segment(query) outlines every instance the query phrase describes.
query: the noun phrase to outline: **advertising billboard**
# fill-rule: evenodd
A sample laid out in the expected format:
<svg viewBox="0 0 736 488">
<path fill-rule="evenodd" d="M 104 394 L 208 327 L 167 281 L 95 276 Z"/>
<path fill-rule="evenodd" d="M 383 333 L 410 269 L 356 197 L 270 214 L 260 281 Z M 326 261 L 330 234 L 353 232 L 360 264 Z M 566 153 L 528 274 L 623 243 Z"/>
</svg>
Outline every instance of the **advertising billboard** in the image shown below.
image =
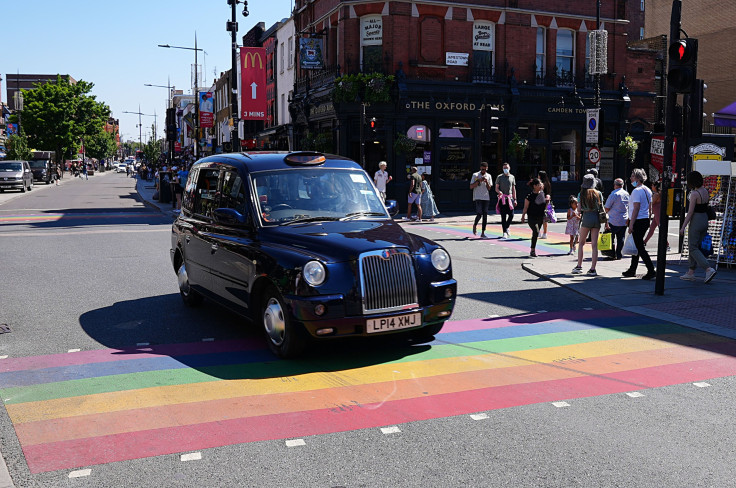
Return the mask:
<svg viewBox="0 0 736 488">
<path fill-rule="evenodd" d="M 265 48 L 240 47 L 241 71 L 241 99 L 240 103 L 242 120 L 265 120 L 267 109 L 266 86 L 266 53 Z"/>
</svg>

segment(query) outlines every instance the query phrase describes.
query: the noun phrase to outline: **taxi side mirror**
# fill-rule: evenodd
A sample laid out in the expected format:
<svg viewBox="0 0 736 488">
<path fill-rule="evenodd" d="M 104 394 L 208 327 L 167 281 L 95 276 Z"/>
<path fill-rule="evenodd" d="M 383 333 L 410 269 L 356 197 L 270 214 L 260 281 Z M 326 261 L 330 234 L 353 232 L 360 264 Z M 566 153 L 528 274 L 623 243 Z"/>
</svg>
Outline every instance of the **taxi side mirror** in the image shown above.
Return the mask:
<svg viewBox="0 0 736 488">
<path fill-rule="evenodd" d="M 387 200 L 386 199 L 385 204 L 386 209 L 389 214 L 389 215 L 393 217 L 397 215 L 399 211 L 398 205 L 396 200 Z"/>
</svg>

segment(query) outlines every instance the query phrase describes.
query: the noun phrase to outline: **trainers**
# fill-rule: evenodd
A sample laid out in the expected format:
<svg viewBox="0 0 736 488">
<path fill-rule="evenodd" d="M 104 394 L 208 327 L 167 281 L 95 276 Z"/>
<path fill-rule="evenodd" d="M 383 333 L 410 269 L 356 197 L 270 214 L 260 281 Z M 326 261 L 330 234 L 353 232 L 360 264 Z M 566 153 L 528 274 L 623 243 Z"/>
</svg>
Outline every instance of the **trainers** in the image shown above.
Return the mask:
<svg viewBox="0 0 736 488">
<path fill-rule="evenodd" d="M 504 232 L 502 238 L 505 239 L 509 239 L 510 237 L 510 236 L 508 232 Z"/>
<path fill-rule="evenodd" d="M 481 233 L 480 238 L 484 238 L 483 239 L 487 238 L 486 234 L 485 233 Z"/>
<path fill-rule="evenodd" d="M 634 277 L 636 276 L 636 272 L 631 270 L 627 270 L 627 271 L 622 272 L 622 276 L 627 277 Z"/>
<path fill-rule="evenodd" d="M 539 238 L 542 239 L 547 239 L 547 235 L 548 234 L 544 233 L 540 235 Z"/>
<path fill-rule="evenodd" d="M 529 256 L 532 257 L 537 257 L 536 252 L 533 250 L 531 250 Z"/>
<path fill-rule="evenodd" d="M 572 274 L 582 274 L 583 272 L 582 267 L 577 266 L 572 270 Z"/>
<path fill-rule="evenodd" d="M 717 272 L 715 269 L 711 268 L 710 269 L 706 271 L 706 275 L 705 278 L 704 283 L 709 283 L 715 276 Z"/>
<path fill-rule="evenodd" d="M 473 235 L 477 235 L 477 225 L 474 225 L 473 228 Z"/>
<path fill-rule="evenodd" d="M 643 280 L 650 280 L 656 277 L 656 271 L 652 270 L 653 271 L 649 271 L 643 276 L 642 277 Z"/>
<path fill-rule="evenodd" d="M 568 255 L 573 255 L 574 251 L 573 249 L 570 249 L 568 253 Z"/>
<path fill-rule="evenodd" d="M 696 281 L 694 274 L 689 274 L 687 273 L 680 276 L 681 281 L 682 280 L 689 281 Z"/>
<path fill-rule="evenodd" d="M 587 273 L 588 276 L 597 276 L 597 271 L 594 269 L 590 269 Z"/>
</svg>

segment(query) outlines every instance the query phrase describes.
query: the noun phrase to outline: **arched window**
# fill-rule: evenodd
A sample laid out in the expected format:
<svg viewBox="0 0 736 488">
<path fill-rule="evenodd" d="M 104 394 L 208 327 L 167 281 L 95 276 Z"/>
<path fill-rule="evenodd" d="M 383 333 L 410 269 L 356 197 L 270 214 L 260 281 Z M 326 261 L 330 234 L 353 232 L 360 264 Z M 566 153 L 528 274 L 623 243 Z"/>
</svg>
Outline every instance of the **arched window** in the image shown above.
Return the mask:
<svg viewBox="0 0 736 488">
<path fill-rule="evenodd" d="M 556 57 L 556 73 L 558 82 L 572 84 L 574 73 L 574 31 L 560 28 L 557 32 Z"/>
</svg>

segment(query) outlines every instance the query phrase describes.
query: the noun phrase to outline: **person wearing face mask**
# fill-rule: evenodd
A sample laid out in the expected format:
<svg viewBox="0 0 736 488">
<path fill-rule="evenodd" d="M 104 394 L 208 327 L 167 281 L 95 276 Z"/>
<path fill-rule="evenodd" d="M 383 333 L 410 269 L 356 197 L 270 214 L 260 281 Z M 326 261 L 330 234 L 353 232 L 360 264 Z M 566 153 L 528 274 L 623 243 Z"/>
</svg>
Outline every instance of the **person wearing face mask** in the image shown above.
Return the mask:
<svg viewBox="0 0 736 488">
<path fill-rule="evenodd" d="M 495 188 L 498 198 L 496 210 L 501 216 L 501 221 L 503 234 L 501 238 L 506 239 L 510 237 L 508 230 L 512 222 L 514 213 L 514 207 L 516 203 L 516 193 L 515 178 L 510 172 L 510 166 L 507 162 L 502 165 L 502 174 L 497 176 Z"/>
<path fill-rule="evenodd" d="M 656 275 L 655 269 L 645 246 L 644 239 L 646 233 L 650 225 L 650 220 L 652 193 L 650 189 L 643 184 L 647 178 L 646 172 L 640 168 L 633 169 L 630 179 L 631 183 L 634 189 L 631 193 L 629 200 L 629 217 L 628 228 L 629 232 L 632 236 L 638 252 L 638 256 L 633 254 L 629 269 L 621 274 L 625 277 L 635 277 L 638 263 L 640 257 L 647 267 L 647 273 L 641 278 L 645 280 L 652 280 Z"/>
</svg>

